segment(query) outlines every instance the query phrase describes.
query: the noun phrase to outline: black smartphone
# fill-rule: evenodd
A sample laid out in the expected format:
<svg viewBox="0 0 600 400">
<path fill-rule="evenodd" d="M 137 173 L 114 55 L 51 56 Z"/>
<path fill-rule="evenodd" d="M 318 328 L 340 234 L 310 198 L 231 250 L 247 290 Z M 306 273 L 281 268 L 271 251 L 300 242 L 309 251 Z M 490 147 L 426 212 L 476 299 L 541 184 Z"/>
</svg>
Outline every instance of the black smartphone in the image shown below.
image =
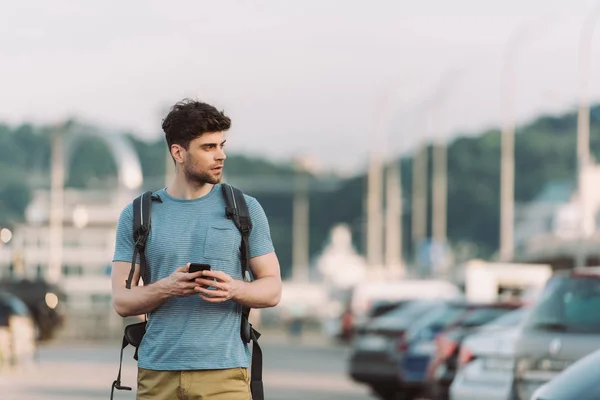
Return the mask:
<svg viewBox="0 0 600 400">
<path fill-rule="evenodd" d="M 211 270 L 211 266 L 209 264 L 197 263 L 191 263 L 189 269 L 189 273 L 194 273 L 194 272 Z M 205 285 L 203 287 L 207 289 L 210 287 Z M 212 279 L 207 277 L 203 279 Z"/>
<path fill-rule="evenodd" d="M 194 273 L 200 271 L 202 271 L 211 270 L 211 266 L 209 264 L 197 263 L 191 263 L 189 269 L 189 273 Z"/>
</svg>

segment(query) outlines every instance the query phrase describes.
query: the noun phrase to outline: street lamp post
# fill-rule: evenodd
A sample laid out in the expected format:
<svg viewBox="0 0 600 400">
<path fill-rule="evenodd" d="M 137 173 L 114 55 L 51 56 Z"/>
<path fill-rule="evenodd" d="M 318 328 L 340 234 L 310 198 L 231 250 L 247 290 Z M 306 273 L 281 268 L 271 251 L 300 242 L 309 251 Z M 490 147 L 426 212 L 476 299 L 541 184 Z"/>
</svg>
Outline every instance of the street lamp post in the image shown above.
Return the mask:
<svg viewBox="0 0 600 400">
<path fill-rule="evenodd" d="M 505 60 L 502 78 L 503 122 L 501 136 L 501 152 L 500 213 L 500 258 L 503 260 L 512 260 L 514 252 L 514 177 L 515 171 L 514 160 L 514 136 L 515 132 L 514 113 L 514 109 L 515 76 L 513 66 L 512 52 L 514 44 L 518 42 L 515 40 L 510 42 L 505 56 Z"/>
<path fill-rule="evenodd" d="M 396 162 L 391 162 L 387 168 L 386 179 L 386 194 L 385 255 L 385 263 L 391 276 L 394 277 L 402 277 L 404 274 L 403 268 L 402 241 L 402 191 L 401 168 L 401 158 Z"/>
<path fill-rule="evenodd" d="M 591 14 L 587 16 L 581 31 L 579 45 L 579 101 L 577 127 L 577 171 L 578 191 L 581 210 L 581 230 L 583 237 L 588 237 L 595 231 L 595 224 L 594 211 L 590 203 L 590 197 L 586 181 L 586 171 L 592 163 L 590 155 L 590 145 L 589 141 L 590 119 L 589 100 L 588 96 L 590 75 L 590 56 L 591 48 L 596 21 L 600 13 L 600 6 L 595 8 Z M 581 267 L 585 262 L 584 257 L 579 256 L 577 262 Z"/>
<path fill-rule="evenodd" d="M 64 126 L 60 125 L 53 129 L 52 134 L 51 180 L 50 206 L 49 227 L 50 231 L 49 242 L 49 259 L 46 279 L 50 282 L 57 283 L 60 279 L 62 271 L 63 241 L 64 205 L 65 154 L 64 156 L 63 136 L 65 132 Z"/>
<path fill-rule="evenodd" d="M 293 204 L 293 241 L 292 256 L 293 260 L 292 264 L 293 280 L 297 282 L 305 283 L 309 281 L 309 180 L 308 171 L 310 167 L 308 158 L 298 158 L 295 162 L 295 188 Z"/>
<path fill-rule="evenodd" d="M 500 260 L 511 261 L 514 257 L 514 201 L 515 179 L 515 124 L 514 107 L 516 87 L 516 74 L 514 68 L 515 57 L 520 45 L 524 44 L 539 27 L 547 24 L 549 20 L 558 17 L 560 13 L 552 13 L 530 23 L 522 26 L 510 36 L 504 49 L 501 82 L 502 110 L 501 149 L 500 205 L 500 245 L 499 256 Z"/>
<path fill-rule="evenodd" d="M 428 182 L 428 146 L 423 146 L 415 151 L 413 158 L 412 175 L 412 224 L 411 228 L 412 232 L 412 246 L 415 263 L 418 267 L 419 263 L 419 253 L 420 247 L 427 234 L 427 227 L 428 223 L 427 214 Z"/>
</svg>

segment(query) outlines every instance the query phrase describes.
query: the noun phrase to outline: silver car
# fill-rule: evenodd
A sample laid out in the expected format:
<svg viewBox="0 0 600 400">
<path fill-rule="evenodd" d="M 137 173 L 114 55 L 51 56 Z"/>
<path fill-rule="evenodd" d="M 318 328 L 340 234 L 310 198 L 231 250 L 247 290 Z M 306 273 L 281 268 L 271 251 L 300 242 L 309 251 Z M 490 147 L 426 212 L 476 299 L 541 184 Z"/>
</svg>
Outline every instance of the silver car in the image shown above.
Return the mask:
<svg viewBox="0 0 600 400">
<path fill-rule="evenodd" d="M 515 351 L 515 359 L 514 394 L 518 400 L 528 400 L 539 387 L 548 382 L 573 363 L 600 348 L 600 268 L 584 268 L 565 272 L 556 273 L 548 282 L 537 304 L 534 306 L 526 319 L 517 341 Z"/>
<path fill-rule="evenodd" d="M 509 400 L 513 383 L 514 353 L 516 343 L 520 330 L 520 325 L 527 311 L 526 307 L 511 312 L 484 326 L 476 333 L 470 336 L 464 341 L 459 358 L 461 365 L 459 371 L 450 388 L 450 400 Z"/>
<path fill-rule="evenodd" d="M 600 386 L 598 383 L 598 370 L 600 367 L 600 350 L 581 359 L 568 368 L 551 381 L 543 386 L 534 393 L 531 400 L 595 400 L 600 399 Z"/>
</svg>

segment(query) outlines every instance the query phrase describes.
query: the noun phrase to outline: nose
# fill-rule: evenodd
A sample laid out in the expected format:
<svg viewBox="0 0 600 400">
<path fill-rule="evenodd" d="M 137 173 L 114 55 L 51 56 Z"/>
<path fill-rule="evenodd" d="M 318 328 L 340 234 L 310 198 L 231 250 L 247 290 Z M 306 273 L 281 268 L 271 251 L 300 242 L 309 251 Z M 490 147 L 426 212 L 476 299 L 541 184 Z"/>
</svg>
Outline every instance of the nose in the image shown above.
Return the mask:
<svg viewBox="0 0 600 400">
<path fill-rule="evenodd" d="M 223 148 L 222 148 L 217 151 L 215 159 L 220 161 L 224 161 L 227 158 L 225 152 Z"/>
</svg>

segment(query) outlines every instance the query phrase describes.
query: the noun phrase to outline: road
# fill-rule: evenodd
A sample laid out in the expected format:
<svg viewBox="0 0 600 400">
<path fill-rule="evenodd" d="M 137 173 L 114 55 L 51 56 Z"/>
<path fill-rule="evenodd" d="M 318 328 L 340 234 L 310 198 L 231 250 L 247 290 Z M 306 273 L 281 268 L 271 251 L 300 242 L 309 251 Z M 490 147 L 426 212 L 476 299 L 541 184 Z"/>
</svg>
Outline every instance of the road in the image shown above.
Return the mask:
<svg viewBox="0 0 600 400">
<path fill-rule="evenodd" d="M 16 371 L 0 371 L 0 391 L 2 400 L 49 400 L 62 399 L 85 400 L 108 399 L 111 383 L 115 379 L 118 368 L 118 342 L 109 344 L 76 344 L 54 343 L 40 348 L 38 359 L 35 365 Z M 328 345 L 323 342 L 309 340 L 299 344 L 294 344 L 282 339 L 272 340 L 266 338 L 262 344 L 264 356 L 264 378 L 266 398 L 270 400 L 373 400 L 365 387 L 353 383 L 345 376 L 347 349 Z M 124 354 L 122 385 L 136 386 L 136 367 L 131 348 L 127 348 Z M 134 400 L 135 394 L 131 392 L 118 392 L 114 400 Z"/>
</svg>

